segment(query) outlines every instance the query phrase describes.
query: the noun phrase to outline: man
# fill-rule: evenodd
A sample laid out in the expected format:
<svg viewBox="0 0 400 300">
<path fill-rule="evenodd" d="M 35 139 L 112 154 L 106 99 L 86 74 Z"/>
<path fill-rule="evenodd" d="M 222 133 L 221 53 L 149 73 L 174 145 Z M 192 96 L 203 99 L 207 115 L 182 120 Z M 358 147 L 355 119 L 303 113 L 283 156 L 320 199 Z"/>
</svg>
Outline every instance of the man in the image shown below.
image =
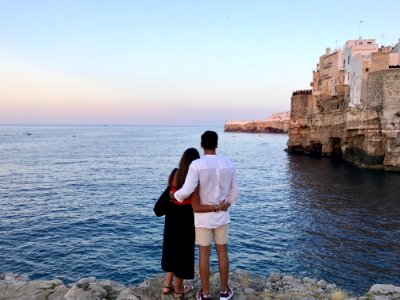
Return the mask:
<svg viewBox="0 0 400 300">
<path fill-rule="evenodd" d="M 227 248 L 228 234 L 230 219 L 229 211 L 221 211 L 219 202 L 225 199 L 230 204 L 237 202 L 238 192 L 238 185 L 235 170 L 232 162 L 229 158 L 215 154 L 218 143 L 218 136 L 216 132 L 212 131 L 205 131 L 201 137 L 201 145 L 205 155 L 201 158 L 193 161 L 190 166 L 185 182 L 181 189 L 171 194 L 171 198 L 182 201 L 191 195 L 199 184 L 200 204 L 215 205 L 215 211 L 207 213 L 195 213 L 195 222 L 196 242 L 199 246 L 199 269 L 202 288 L 196 295 L 196 299 L 200 300 L 211 299 L 209 292 L 209 280 L 210 264 L 211 242 L 213 239 L 218 255 L 218 263 L 220 275 L 220 300 L 227 300 L 233 298 L 233 290 L 228 286 L 229 268 L 229 261 Z"/>
</svg>

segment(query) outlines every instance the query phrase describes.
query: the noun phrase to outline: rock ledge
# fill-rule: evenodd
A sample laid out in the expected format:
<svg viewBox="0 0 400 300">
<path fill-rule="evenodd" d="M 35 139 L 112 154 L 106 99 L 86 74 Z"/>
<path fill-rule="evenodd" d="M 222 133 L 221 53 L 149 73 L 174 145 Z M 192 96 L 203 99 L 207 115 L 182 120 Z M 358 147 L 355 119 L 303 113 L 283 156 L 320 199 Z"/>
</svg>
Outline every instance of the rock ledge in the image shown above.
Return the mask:
<svg viewBox="0 0 400 300">
<path fill-rule="evenodd" d="M 98 280 L 94 277 L 84 278 L 75 283 L 66 285 L 58 279 L 48 280 L 37 280 L 29 281 L 27 277 L 11 273 L 0 273 L 0 300 L 108 300 L 112 299 L 119 300 L 127 300 L 174 299 L 172 294 L 164 296 L 161 292 L 164 276 L 161 274 L 146 280 L 136 286 L 126 286 L 120 283 L 108 280 Z M 234 292 L 234 300 L 280 299 L 330 299 L 337 300 L 346 299 L 379 300 L 400 299 L 400 287 L 392 285 L 374 284 L 365 295 L 357 297 L 339 289 L 335 284 L 324 281 L 306 277 L 302 278 L 296 276 L 271 273 L 266 281 L 260 278 L 249 276 L 245 271 L 237 271 L 231 274 L 229 283 Z M 210 275 L 210 287 L 213 299 L 219 299 L 219 273 Z M 200 285 L 199 278 L 186 283 L 194 285 L 194 292 L 198 290 Z M 194 293 L 191 295 L 187 295 L 184 299 L 195 299 Z"/>
</svg>

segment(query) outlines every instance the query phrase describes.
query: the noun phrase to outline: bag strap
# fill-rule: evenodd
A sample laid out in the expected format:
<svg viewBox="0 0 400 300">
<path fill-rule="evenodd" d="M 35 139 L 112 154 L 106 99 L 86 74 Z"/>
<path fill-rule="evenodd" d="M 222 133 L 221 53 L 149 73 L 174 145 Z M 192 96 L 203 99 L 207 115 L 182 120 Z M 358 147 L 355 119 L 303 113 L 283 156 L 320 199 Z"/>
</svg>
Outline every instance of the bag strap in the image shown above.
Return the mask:
<svg viewBox="0 0 400 300">
<path fill-rule="evenodd" d="M 168 181 L 169 186 L 172 186 L 172 182 L 176 172 L 177 172 L 178 169 L 176 168 L 174 168 L 171 173 L 169 177 L 169 183 Z"/>
</svg>

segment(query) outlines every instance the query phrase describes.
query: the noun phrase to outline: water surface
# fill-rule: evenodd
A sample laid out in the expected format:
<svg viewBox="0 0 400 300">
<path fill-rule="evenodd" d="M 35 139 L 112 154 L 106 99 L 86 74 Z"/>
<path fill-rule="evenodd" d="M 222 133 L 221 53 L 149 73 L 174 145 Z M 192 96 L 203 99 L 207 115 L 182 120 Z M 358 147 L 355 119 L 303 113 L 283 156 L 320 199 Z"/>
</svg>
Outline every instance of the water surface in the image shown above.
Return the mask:
<svg viewBox="0 0 400 300">
<path fill-rule="evenodd" d="M 199 135 L 208 128 L 193 127 L 64 126 L 0 126 L 0 270 L 26 274 L 32 279 L 48 279 L 57 277 L 66 282 L 72 282 L 86 276 L 111 279 L 127 284 L 137 284 L 147 277 L 162 272 L 160 265 L 163 218 L 156 218 L 152 210 L 155 200 L 162 191 L 169 173 L 178 163 L 181 154 L 187 147 L 199 147 Z M 237 205 L 233 208 L 229 250 L 232 270 L 244 269 L 252 274 L 265 276 L 272 271 L 324 279 L 356 293 L 365 293 L 373 283 L 388 283 L 400 285 L 400 178 L 398 174 L 366 170 L 325 158 L 315 159 L 304 156 L 292 156 L 283 151 L 286 145 L 287 134 L 254 134 L 224 133 L 221 128 L 212 128 L 220 134 L 218 153 L 229 155 L 236 165 L 240 189 L 240 197 Z M 218 271 L 213 251 L 212 270 Z"/>
</svg>

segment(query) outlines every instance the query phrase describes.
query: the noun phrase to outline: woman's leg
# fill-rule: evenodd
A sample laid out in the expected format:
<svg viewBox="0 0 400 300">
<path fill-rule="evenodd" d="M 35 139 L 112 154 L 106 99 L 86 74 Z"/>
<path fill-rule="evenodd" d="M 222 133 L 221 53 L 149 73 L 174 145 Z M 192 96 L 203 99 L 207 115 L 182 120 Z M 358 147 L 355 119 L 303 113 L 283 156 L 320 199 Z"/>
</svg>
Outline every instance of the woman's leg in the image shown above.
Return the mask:
<svg viewBox="0 0 400 300">
<path fill-rule="evenodd" d="M 185 295 L 193 290 L 193 287 L 191 286 L 184 286 L 183 283 L 183 279 L 178 277 L 175 277 L 175 285 L 174 298 L 179 299 L 183 299 Z"/>
<path fill-rule="evenodd" d="M 164 282 L 163 293 L 166 294 L 174 290 L 173 287 L 173 283 L 172 285 L 174 274 L 173 272 L 167 272 L 166 275 Z"/>
<path fill-rule="evenodd" d="M 183 287 L 183 279 L 178 277 L 176 277 L 175 280 L 175 286 L 174 284 L 175 289 L 175 293 L 182 293 L 184 288 Z"/>
</svg>

